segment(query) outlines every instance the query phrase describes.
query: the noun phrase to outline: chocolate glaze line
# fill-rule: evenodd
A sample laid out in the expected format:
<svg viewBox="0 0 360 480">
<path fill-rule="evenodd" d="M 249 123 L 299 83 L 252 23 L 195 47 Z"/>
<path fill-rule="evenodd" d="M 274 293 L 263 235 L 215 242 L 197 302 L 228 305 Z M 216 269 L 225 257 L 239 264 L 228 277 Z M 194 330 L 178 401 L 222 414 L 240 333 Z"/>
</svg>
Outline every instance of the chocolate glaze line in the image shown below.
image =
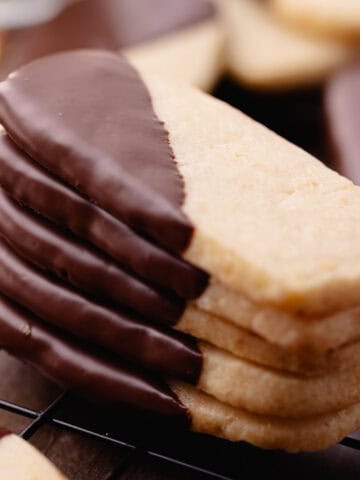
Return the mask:
<svg viewBox="0 0 360 480">
<path fill-rule="evenodd" d="M 114 407 L 126 404 L 152 412 L 170 416 L 178 416 L 186 418 L 188 414 L 185 408 L 171 390 L 154 376 L 150 376 L 127 366 L 123 363 L 106 359 L 88 348 L 69 340 L 57 332 L 41 324 L 35 317 L 4 297 L 0 295 L 0 347 L 26 362 L 31 364 L 61 385 L 72 390 L 93 401 Z"/>
<path fill-rule="evenodd" d="M 84 199 L 72 190 L 35 165 L 21 150 L 17 148 L 4 131 L 0 129 L 0 184 L 14 199 L 32 209 L 53 222 L 71 231 L 80 237 L 89 241 L 130 270 L 149 283 L 169 289 L 181 297 L 187 299 L 192 299 L 200 296 L 206 287 L 208 278 L 205 273 L 147 241 L 133 232 L 130 228 L 107 213 Z"/>
<path fill-rule="evenodd" d="M 0 289 L 1 293 L 25 308 L 44 321 L 71 333 L 80 339 L 109 350 L 143 368 L 157 372 L 185 379 L 192 383 L 196 383 L 202 369 L 202 357 L 194 340 L 184 334 L 155 327 L 118 309 L 113 309 L 104 305 L 98 304 L 63 284 L 39 272 L 15 255 L 1 239 L 0 244 Z"/>
<path fill-rule="evenodd" d="M 5 78 L 10 72 L 35 59 L 62 51 L 84 48 L 98 48 L 114 51 L 158 38 L 166 34 L 177 31 L 210 18 L 215 15 L 215 8 L 211 1 L 207 0 L 83 0 L 70 6 L 53 20 L 41 25 L 25 29 L 9 32 L 6 40 L 4 54 L 0 64 L 0 78 Z"/>
<path fill-rule="evenodd" d="M 81 193 L 123 222 L 140 232 L 147 234 L 162 246 L 177 253 L 182 252 L 189 244 L 194 228 L 180 208 L 184 199 L 183 180 L 178 171 L 164 126 L 156 117 L 152 107 L 150 95 L 140 76 L 126 60 L 110 53 L 97 51 L 76 51 L 43 58 L 23 67 L 0 84 L 0 121 L 16 144 L 44 167 L 61 178 Z"/>
<path fill-rule="evenodd" d="M 175 298 L 171 298 L 153 289 L 119 268 L 116 264 L 95 250 L 89 245 L 64 232 L 32 213 L 22 208 L 8 197 L 0 187 L 0 233 L 7 243 L 23 257 L 28 261 L 43 269 L 53 273 L 82 291 L 109 302 L 114 302 L 120 309 L 122 305 L 156 323 L 173 324 L 179 319 L 185 308 L 185 302 Z"/>
</svg>

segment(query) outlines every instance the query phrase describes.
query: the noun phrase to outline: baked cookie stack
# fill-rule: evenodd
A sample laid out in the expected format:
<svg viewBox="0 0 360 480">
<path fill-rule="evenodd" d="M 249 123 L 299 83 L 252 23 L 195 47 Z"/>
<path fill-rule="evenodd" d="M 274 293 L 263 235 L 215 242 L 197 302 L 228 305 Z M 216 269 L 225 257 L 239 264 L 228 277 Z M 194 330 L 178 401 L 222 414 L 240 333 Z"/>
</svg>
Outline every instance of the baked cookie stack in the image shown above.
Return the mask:
<svg viewBox="0 0 360 480">
<path fill-rule="evenodd" d="M 133 67 L 127 60 L 107 52 L 83 50 L 46 57 L 19 69 L 0 85 L 0 121 L 4 128 L 0 137 L 0 234 L 1 346 L 73 390 L 114 407 L 124 403 L 187 421 L 194 430 L 237 441 L 245 440 L 266 448 L 282 448 L 290 451 L 323 449 L 360 426 L 359 338 L 360 332 L 360 189 L 310 156 L 227 105 L 183 84 L 175 84 Z"/>
</svg>

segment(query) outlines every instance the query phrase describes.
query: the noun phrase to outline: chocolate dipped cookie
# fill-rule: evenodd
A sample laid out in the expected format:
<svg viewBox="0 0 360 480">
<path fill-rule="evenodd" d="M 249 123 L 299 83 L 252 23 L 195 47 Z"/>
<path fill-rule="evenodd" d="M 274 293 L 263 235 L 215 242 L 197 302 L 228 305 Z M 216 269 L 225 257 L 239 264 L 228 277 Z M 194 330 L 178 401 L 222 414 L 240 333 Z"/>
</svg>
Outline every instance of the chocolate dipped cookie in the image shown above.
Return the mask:
<svg viewBox="0 0 360 480">
<path fill-rule="evenodd" d="M 100 48 L 112 51 L 121 51 L 130 57 L 134 64 L 153 70 L 165 76 L 173 76 L 194 84 L 205 89 L 210 89 L 215 82 L 222 68 L 223 30 L 220 17 L 212 0 L 136 0 L 79 0 L 71 3 L 52 20 L 35 26 L 5 32 L 0 38 L 0 78 L 4 78 L 13 70 L 37 58 L 63 51 L 79 48 Z"/>
<path fill-rule="evenodd" d="M 123 403 L 188 420 L 194 430 L 274 448 L 305 450 L 325 448 L 359 427 L 359 365 L 356 359 L 360 270 L 354 259 L 360 255 L 357 226 L 360 198 L 358 188 L 294 146 L 232 108 L 185 85 L 171 83 L 134 66 L 124 58 L 106 52 L 83 50 L 46 57 L 19 69 L 0 85 L 0 166 L 0 292 L 4 296 L 2 320 L 2 347 L 42 369 L 47 375 L 89 397 L 116 406 Z M 96 383 L 91 372 L 99 372 Z M 341 221 L 342 229 L 332 228 Z"/>
</svg>

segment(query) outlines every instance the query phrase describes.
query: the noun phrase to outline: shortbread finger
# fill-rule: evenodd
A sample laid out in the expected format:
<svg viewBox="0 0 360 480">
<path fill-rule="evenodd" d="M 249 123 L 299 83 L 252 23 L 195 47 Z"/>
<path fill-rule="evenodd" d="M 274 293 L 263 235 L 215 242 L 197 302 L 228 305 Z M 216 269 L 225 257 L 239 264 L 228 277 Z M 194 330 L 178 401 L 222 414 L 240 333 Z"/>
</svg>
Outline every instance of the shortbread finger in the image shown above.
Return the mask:
<svg viewBox="0 0 360 480">
<path fill-rule="evenodd" d="M 227 49 L 228 68 L 233 76 L 240 82 L 252 88 L 261 89 L 286 89 L 305 86 L 318 83 L 336 68 L 355 56 L 357 47 L 349 46 L 335 40 L 318 38 L 313 36 L 309 36 L 289 26 L 270 12 L 266 2 L 251 0 L 223 0 L 220 4 L 223 8 L 229 34 Z"/>
<path fill-rule="evenodd" d="M 210 345 L 200 343 L 199 345 L 202 355 L 203 363 L 197 387 L 212 396 L 229 405 L 259 414 L 289 418 L 300 418 L 337 411 L 350 405 L 360 402 L 360 367 L 357 365 L 347 370 L 331 372 L 315 377 L 306 377 L 276 370 L 241 359 Z"/>
<path fill-rule="evenodd" d="M 4 348 L 36 366 L 50 377 L 95 401 L 118 407 L 124 402 L 128 404 L 166 415 L 177 416 L 185 422 L 191 418 L 193 430 L 226 438 L 233 441 L 245 440 L 266 448 L 279 448 L 292 451 L 322 449 L 338 441 L 346 434 L 356 429 L 360 423 L 360 413 L 358 404 L 337 413 L 307 419 L 291 420 L 255 415 L 248 412 L 225 405 L 193 388 L 177 382 L 171 382 L 172 393 L 161 384 L 154 381 L 150 382 L 146 377 L 117 363 L 107 361 L 78 346 L 40 325 L 33 317 L 6 301 L 1 301 L 0 306 L 0 324 L 2 344 Z"/>
<path fill-rule="evenodd" d="M 104 52 L 75 52 L 46 58 L 25 67 L 1 84 L 0 119 L 14 140 L 38 161 L 140 232 L 144 232 L 165 246 L 179 252 L 185 248 L 184 258 L 205 270 L 227 287 L 241 292 L 260 304 L 272 304 L 290 311 L 303 311 L 307 314 L 331 312 L 358 306 L 360 283 L 360 264 L 356 260 L 360 255 L 360 223 L 356 220 L 360 210 L 360 190 L 307 154 L 228 106 L 184 85 L 173 86 L 155 76 L 143 74 L 139 76 L 125 61 Z M 59 89 L 77 94 L 75 99 L 62 95 L 61 118 L 57 114 L 60 105 L 51 103 Z M 98 118 L 106 118 L 110 110 L 113 116 L 111 126 L 118 133 L 114 136 Z M 132 122 L 143 126 L 141 144 L 134 137 Z M 107 96 L 96 94 L 99 81 L 104 83 Z M 160 121 L 164 122 L 169 135 L 171 151 L 167 142 L 167 134 Z M 59 155 L 72 161 L 58 161 Z M 227 218 L 224 212 L 238 212 Z M 149 168 L 136 168 L 144 162 Z M 92 117 L 91 125 L 82 120 Z M 143 99 L 141 103 L 134 102 L 134 97 Z M 333 224 L 341 224 L 341 229 L 334 229 Z"/>
<path fill-rule="evenodd" d="M 243 410 L 234 408 L 220 402 L 209 396 L 202 393 L 188 385 L 172 382 L 171 386 L 191 414 L 192 422 L 192 429 L 197 432 L 206 433 L 234 441 L 246 441 L 266 449 L 280 449 L 292 452 L 323 450 L 341 440 L 350 432 L 356 431 L 360 424 L 360 403 L 343 410 L 326 415 L 322 415 L 299 420 L 278 419 L 278 418 L 255 415 Z"/>
<path fill-rule="evenodd" d="M 184 85 L 176 85 L 177 95 L 172 95 L 174 87 L 163 84 L 154 77 L 142 75 L 150 92 L 155 112 L 165 123 L 180 173 L 184 178 L 186 193 L 182 209 L 194 225 L 194 232 L 184 258 L 207 271 L 227 288 L 235 289 L 262 305 L 271 304 L 292 312 L 302 312 L 306 315 L 346 309 L 358 305 L 359 274 L 356 260 L 360 254 L 356 239 L 360 232 L 356 219 L 360 211 L 360 190 L 349 181 L 326 167 L 314 158 L 231 107 Z M 207 118 L 206 130 L 201 119 Z M 334 229 L 334 224 L 341 225 L 341 229 Z"/>
<path fill-rule="evenodd" d="M 196 297 L 203 291 L 206 285 L 206 277 L 203 273 L 152 244 L 133 232 L 125 225 L 85 200 L 35 166 L 23 153 L 17 149 L 2 131 L 0 135 L 0 183 L 21 203 L 27 205 L 62 226 L 91 241 L 98 247 L 148 281 L 173 290 L 181 296 Z M 332 313 L 327 317 L 306 317 L 256 303 L 232 288 L 227 288 L 219 282 L 213 280 L 204 293 L 195 301 L 199 307 L 209 313 L 209 322 L 215 315 L 251 331 L 272 343 L 284 348 L 299 349 L 303 348 L 324 352 L 359 339 L 360 312 L 357 308 L 347 311 Z"/>
<path fill-rule="evenodd" d="M 13 248 L 30 262 L 52 273 L 57 274 L 71 285 L 95 296 L 107 300 L 113 301 L 119 305 L 136 311 L 155 323 L 164 322 L 168 324 L 179 321 L 176 328 L 231 352 L 238 356 L 275 368 L 313 375 L 335 369 L 343 369 L 356 362 L 357 347 L 343 349 L 339 352 L 313 352 L 306 348 L 298 352 L 282 349 L 261 339 L 257 336 L 214 315 L 205 313 L 189 304 L 183 314 L 181 303 L 157 292 L 130 275 L 100 255 L 87 244 L 79 241 L 17 205 L 0 190 L 0 233 Z M 221 303 L 226 306 L 227 291 L 224 290 Z M 219 289 L 208 287 L 207 297 L 212 290 L 219 294 Z"/>
<path fill-rule="evenodd" d="M 201 357 L 193 340 L 180 333 L 164 329 L 150 324 L 140 317 L 135 316 L 125 309 L 114 308 L 89 298 L 70 288 L 66 284 L 48 276 L 32 267 L 16 255 L 4 242 L 0 239 L 0 292 L 25 308 L 31 311 L 45 322 L 73 334 L 82 340 L 90 342 L 118 355 L 147 369 L 169 374 L 192 381 L 197 380 L 201 366 Z"/>
<path fill-rule="evenodd" d="M 315 350 L 304 348 L 296 350 L 282 347 L 272 343 L 246 329 L 234 325 L 217 316 L 211 315 L 196 308 L 189 306 L 174 328 L 214 345 L 239 357 L 261 365 L 280 370 L 308 376 L 316 376 L 330 372 L 349 369 L 357 365 L 360 353 L 360 341 L 348 343 L 339 348 L 326 350 Z"/>
<path fill-rule="evenodd" d="M 75 239 L 18 206 L 0 191 L 0 233 L 13 248 L 30 262 L 59 276 L 70 284 L 90 294 L 117 302 L 120 308 L 123 306 L 134 309 L 156 323 L 164 321 L 170 324 L 180 319 L 176 328 L 231 352 L 238 356 L 275 368 L 313 375 L 335 369 L 343 369 L 356 362 L 358 348 L 345 348 L 343 352 L 314 353 L 308 349 L 297 352 L 278 348 L 245 330 L 229 323 L 216 316 L 208 314 L 188 304 L 183 315 L 181 309 L 176 310 L 176 301 L 173 310 L 167 309 L 170 316 L 162 317 L 161 306 L 163 302 L 166 314 L 166 307 L 172 303 L 159 293 L 154 292 L 157 309 L 151 308 L 154 302 L 149 302 L 147 292 L 152 290 L 112 264 L 105 258 L 98 255 L 90 246 Z M 35 282 L 30 281 L 30 291 Z"/>
<path fill-rule="evenodd" d="M 33 447 L 16 435 L 8 433 L 0 434 L 0 469 L 2 478 L 9 480 L 66 480 L 59 470 L 53 465 L 41 454 Z"/>
<path fill-rule="evenodd" d="M 62 51 L 80 48 L 100 48 L 112 51 L 124 51 L 140 65 L 145 65 L 162 74 L 181 78 L 200 87 L 211 88 L 222 68 L 223 28 L 212 0 L 185 0 L 179 3 L 175 0 L 152 1 L 144 0 L 89 0 L 72 3 L 52 20 L 35 26 L 7 32 L 0 53 L 0 78 L 4 78 L 20 66 L 40 57 Z"/>
<path fill-rule="evenodd" d="M 306 416 L 338 409 L 358 401 L 360 397 L 358 366 L 350 370 L 335 372 L 319 377 L 300 377 L 256 365 L 206 345 L 200 345 L 201 356 L 194 342 L 184 337 L 151 326 L 136 317 L 130 317 L 124 311 L 110 309 L 70 290 L 67 286 L 46 277 L 21 261 L 2 242 L 0 253 L 0 291 L 44 320 L 74 334 L 79 338 L 107 348 L 121 357 L 132 361 L 141 367 L 196 382 L 205 391 L 229 403 L 258 413 L 292 417 Z M 268 392 L 266 398 L 260 394 L 264 391 Z"/>
<path fill-rule="evenodd" d="M 344 345 L 360 340 L 360 308 L 356 307 L 345 310 L 332 312 L 322 315 L 306 315 L 302 312 L 294 313 L 268 305 L 259 304 L 233 289 L 224 287 L 225 286 L 213 278 L 208 287 L 201 296 L 194 301 L 195 305 L 207 316 L 209 322 L 216 316 L 218 322 L 222 319 L 237 326 L 248 330 L 263 338 L 270 343 L 286 349 L 319 353 L 337 349 Z"/>
<path fill-rule="evenodd" d="M 360 36 L 360 6 L 358 0 L 270 0 L 270 3 L 276 13 L 280 15 L 292 25 L 305 31 L 316 34 L 332 36 L 341 40 L 352 40 L 358 43 Z"/>
</svg>

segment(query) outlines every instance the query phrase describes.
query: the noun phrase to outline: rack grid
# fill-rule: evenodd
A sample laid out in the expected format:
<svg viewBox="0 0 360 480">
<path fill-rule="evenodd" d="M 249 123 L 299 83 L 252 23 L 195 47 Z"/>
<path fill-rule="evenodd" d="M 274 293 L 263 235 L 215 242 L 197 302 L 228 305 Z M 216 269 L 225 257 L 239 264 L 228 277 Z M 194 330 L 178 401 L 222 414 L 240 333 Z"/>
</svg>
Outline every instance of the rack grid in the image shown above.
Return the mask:
<svg viewBox="0 0 360 480">
<path fill-rule="evenodd" d="M 43 410 L 37 411 L 0 399 L 0 408 L 17 415 L 30 419 L 30 423 L 19 436 L 29 441 L 42 426 L 50 425 L 125 448 L 126 452 L 107 480 L 115 480 L 143 455 L 155 458 L 161 462 L 174 464 L 186 470 L 191 470 L 193 475 L 203 478 L 226 480 L 245 480 L 266 469 L 272 464 L 277 472 L 277 478 L 285 478 L 291 471 L 294 478 L 304 478 L 309 466 L 297 477 L 296 471 L 299 475 L 299 467 L 310 460 L 310 466 L 320 465 L 337 458 L 338 452 L 320 454 L 307 454 L 293 455 L 280 452 L 267 452 L 243 443 L 235 444 L 221 440 L 183 431 L 178 426 L 160 424 L 159 420 L 125 410 L 119 412 L 114 423 L 114 413 L 92 405 L 73 396 L 67 392 L 63 392 Z M 354 451 L 358 460 L 354 465 L 349 465 L 351 472 L 346 478 L 360 478 L 360 452 L 360 435 L 355 435 L 344 439 L 338 447 L 347 450 L 346 454 Z M 344 478 L 337 460 L 335 461 L 339 476 L 334 475 L 334 467 L 330 461 L 329 468 L 333 475 L 316 478 Z M 341 457 L 345 466 L 349 463 L 342 450 Z"/>
</svg>

